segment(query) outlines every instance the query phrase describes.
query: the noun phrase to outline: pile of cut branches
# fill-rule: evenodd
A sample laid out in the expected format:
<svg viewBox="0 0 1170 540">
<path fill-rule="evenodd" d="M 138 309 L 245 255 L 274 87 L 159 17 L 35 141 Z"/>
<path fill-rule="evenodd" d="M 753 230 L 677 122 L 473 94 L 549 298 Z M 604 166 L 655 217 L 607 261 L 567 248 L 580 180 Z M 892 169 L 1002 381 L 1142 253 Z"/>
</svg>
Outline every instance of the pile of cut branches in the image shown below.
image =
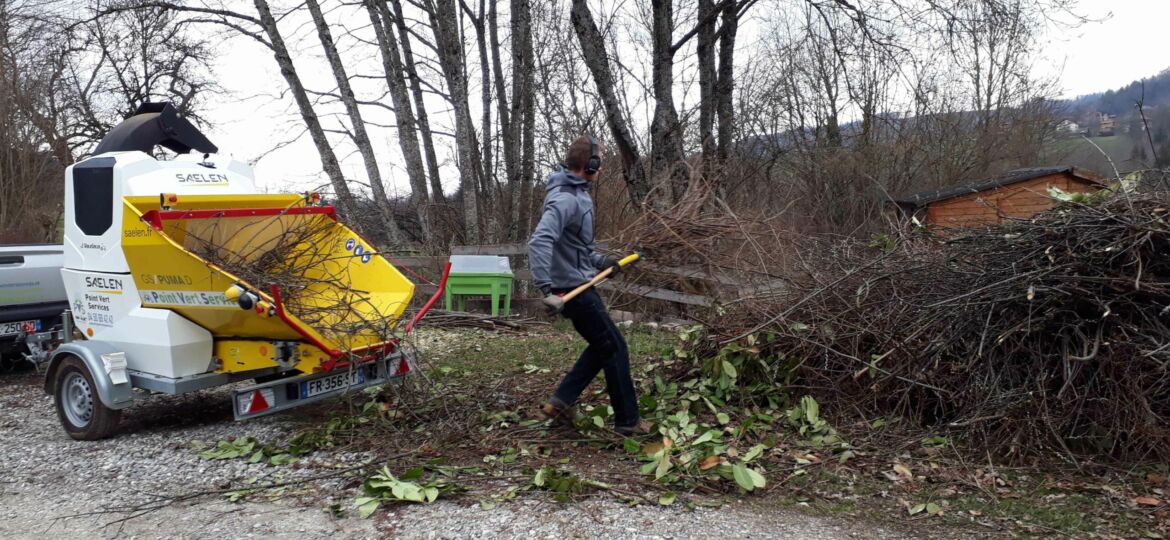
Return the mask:
<svg viewBox="0 0 1170 540">
<path fill-rule="evenodd" d="M 223 218 L 202 223 L 184 221 L 182 231 L 167 231 L 174 237 L 182 238 L 187 249 L 250 284 L 268 290 L 272 285 L 279 286 L 286 309 L 317 330 L 334 335 L 372 334 L 386 340 L 393 335 L 397 321 L 391 316 L 370 315 L 370 293 L 355 287 L 347 266 L 341 258 L 356 257 L 351 254 L 337 255 L 335 222 L 317 216 L 279 215 L 265 218 Z"/>
<path fill-rule="evenodd" d="M 800 255 L 801 273 L 786 292 L 736 306 L 711 329 L 707 346 L 725 347 L 750 341 L 764 365 L 785 366 L 790 371 L 756 370 L 771 381 L 795 380 L 802 386 L 824 389 L 821 400 L 846 404 L 863 415 L 897 414 L 934 426 L 950 426 L 1004 456 L 1019 457 L 1046 454 L 1104 456 L 1123 459 L 1170 458 L 1170 226 L 1170 195 L 1164 194 L 1116 195 L 1101 201 L 1066 203 L 1040 216 L 987 229 L 950 232 L 949 238 L 819 244 Z"/>
</svg>

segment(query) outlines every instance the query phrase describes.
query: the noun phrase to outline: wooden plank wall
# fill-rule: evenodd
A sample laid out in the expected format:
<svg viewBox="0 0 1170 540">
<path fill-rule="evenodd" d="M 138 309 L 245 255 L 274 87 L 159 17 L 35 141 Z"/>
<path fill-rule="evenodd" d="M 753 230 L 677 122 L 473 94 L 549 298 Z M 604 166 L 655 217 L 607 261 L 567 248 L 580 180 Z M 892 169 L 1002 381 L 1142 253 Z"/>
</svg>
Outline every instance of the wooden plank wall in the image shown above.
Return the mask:
<svg viewBox="0 0 1170 540">
<path fill-rule="evenodd" d="M 1004 217 L 1019 218 L 1028 218 L 1052 208 L 1054 203 L 1046 188 L 1054 186 L 1069 192 L 1090 192 L 1099 189 L 1096 185 L 1065 173 L 1040 177 L 1007 186 L 936 202 L 929 205 L 927 211 L 927 223 L 944 227 L 970 227 L 994 225 L 1003 221 Z"/>
<path fill-rule="evenodd" d="M 525 298 L 537 298 L 534 289 L 528 285 L 533 277 L 527 265 L 527 244 L 516 244 L 453 246 L 451 250 L 452 255 L 487 255 L 508 256 L 512 263 L 513 274 L 518 282 L 514 298 L 521 300 Z M 709 307 L 715 304 L 711 298 L 703 295 L 619 281 L 609 281 L 600 285 L 599 289 L 687 306 Z M 391 263 L 400 268 L 407 277 L 416 282 L 418 295 L 429 296 L 435 292 L 436 287 L 420 281 L 418 275 L 437 283 L 442 268 L 449 258 L 440 256 L 407 256 L 401 257 L 387 256 Z M 764 287 L 743 288 L 739 282 L 730 276 L 710 273 L 698 267 L 669 267 L 645 261 L 638 264 L 643 268 L 653 272 L 709 282 L 714 286 L 730 287 L 756 294 L 778 289 L 784 285 L 777 280 Z"/>
</svg>

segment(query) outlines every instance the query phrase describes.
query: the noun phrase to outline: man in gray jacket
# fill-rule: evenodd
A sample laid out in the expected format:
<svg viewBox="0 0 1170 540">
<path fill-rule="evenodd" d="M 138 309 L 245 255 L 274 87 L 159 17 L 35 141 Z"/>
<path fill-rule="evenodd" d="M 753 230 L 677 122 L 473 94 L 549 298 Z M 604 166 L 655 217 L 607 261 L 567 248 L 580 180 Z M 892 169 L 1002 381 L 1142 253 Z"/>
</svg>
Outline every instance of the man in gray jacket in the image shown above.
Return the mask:
<svg viewBox="0 0 1170 540">
<path fill-rule="evenodd" d="M 614 411 L 615 429 L 620 433 L 628 435 L 649 433 L 649 425 L 639 420 L 636 391 L 631 377 L 627 345 L 597 292 L 591 288 L 565 303 L 560 296 L 593 278 L 600 269 L 613 268 L 615 275 L 620 269 L 617 260 L 595 252 L 593 203 L 588 191 L 601 166 L 600 147 L 592 137 L 582 137 L 570 144 L 562 167 L 548 177 L 542 216 L 529 243 L 529 260 L 534 283 L 545 295 L 543 302 L 551 313 L 561 313 L 571 321 L 575 329 L 588 345 L 547 403 L 540 410 L 557 424 L 572 425 L 572 408 L 580 395 L 598 373 L 604 371 L 607 391 Z"/>
</svg>

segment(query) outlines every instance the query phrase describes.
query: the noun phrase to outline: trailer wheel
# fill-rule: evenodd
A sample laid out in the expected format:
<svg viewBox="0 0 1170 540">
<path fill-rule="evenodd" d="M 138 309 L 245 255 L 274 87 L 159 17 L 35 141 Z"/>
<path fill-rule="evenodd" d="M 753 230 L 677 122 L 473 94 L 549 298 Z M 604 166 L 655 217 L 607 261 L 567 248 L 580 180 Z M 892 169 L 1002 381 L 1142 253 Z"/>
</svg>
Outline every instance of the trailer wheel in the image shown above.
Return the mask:
<svg viewBox="0 0 1170 540">
<path fill-rule="evenodd" d="M 62 360 L 54 375 L 54 399 L 58 416 L 67 434 L 75 440 L 96 440 L 108 437 L 116 432 L 122 411 L 106 407 L 101 401 L 96 392 L 96 386 L 87 366 L 75 356 L 68 356 Z"/>
</svg>

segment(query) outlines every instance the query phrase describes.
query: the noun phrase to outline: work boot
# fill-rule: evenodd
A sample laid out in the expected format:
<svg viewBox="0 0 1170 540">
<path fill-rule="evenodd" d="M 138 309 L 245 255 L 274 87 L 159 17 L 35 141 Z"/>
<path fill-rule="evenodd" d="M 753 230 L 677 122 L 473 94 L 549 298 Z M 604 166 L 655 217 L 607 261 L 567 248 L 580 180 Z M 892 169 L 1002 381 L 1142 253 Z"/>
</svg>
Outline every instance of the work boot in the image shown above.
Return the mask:
<svg viewBox="0 0 1170 540">
<path fill-rule="evenodd" d="M 565 407 L 560 407 L 553 403 L 545 403 L 539 409 L 541 414 L 545 419 L 550 421 L 553 427 L 575 428 L 574 422 L 576 414 L 573 406 Z"/>
<path fill-rule="evenodd" d="M 631 426 L 619 426 L 615 427 L 615 431 L 623 436 L 632 437 L 644 436 L 653 433 L 651 421 L 646 420 L 642 420 Z"/>
</svg>

